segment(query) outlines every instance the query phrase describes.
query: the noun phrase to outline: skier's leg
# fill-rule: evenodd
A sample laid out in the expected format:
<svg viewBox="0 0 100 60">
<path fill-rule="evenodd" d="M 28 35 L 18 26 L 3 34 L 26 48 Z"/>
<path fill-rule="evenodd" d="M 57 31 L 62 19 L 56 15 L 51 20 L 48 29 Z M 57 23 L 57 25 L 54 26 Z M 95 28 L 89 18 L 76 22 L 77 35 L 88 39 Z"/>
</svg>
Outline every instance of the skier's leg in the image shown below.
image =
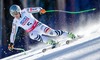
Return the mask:
<svg viewBox="0 0 100 60">
<path fill-rule="evenodd" d="M 52 45 L 52 48 L 55 48 L 57 43 L 58 42 L 56 42 L 52 39 L 51 39 L 48 37 L 41 35 L 34 35 L 37 37 L 33 37 L 31 36 L 32 39 L 42 42 L 49 45 Z"/>
<path fill-rule="evenodd" d="M 41 30 L 43 34 L 51 36 L 61 36 L 63 38 L 70 38 L 74 39 L 75 37 L 75 35 L 73 33 L 67 32 L 60 30 L 55 30 L 51 28 L 46 25 L 42 24 L 41 26 Z"/>
<path fill-rule="evenodd" d="M 63 34 L 63 31 L 59 30 L 55 30 L 51 28 L 46 25 L 41 23 L 40 27 L 39 25 L 40 31 L 43 33 L 41 34 L 52 36 L 59 36 Z"/>
<path fill-rule="evenodd" d="M 69 38 L 74 39 L 75 37 L 75 35 L 74 34 L 70 32 L 66 32 L 61 30 L 51 30 L 52 34 L 55 34 L 53 35 L 58 36 L 62 38 Z M 53 36 L 50 34 L 49 34 L 49 35 Z"/>
<path fill-rule="evenodd" d="M 74 34 L 70 32 L 66 32 L 61 30 L 55 30 L 54 33 L 55 31 L 57 35 L 62 38 L 69 38 L 74 39 L 75 37 L 75 35 Z"/>
<path fill-rule="evenodd" d="M 34 40 L 41 41 L 42 43 L 42 39 L 40 35 L 42 34 L 39 34 L 39 32 L 35 30 L 29 33 L 29 37 Z"/>
<path fill-rule="evenodd" d="M 40 30 L 41 30 L 43 34 L 51 36 L 61 36 L 63 38 L 70 38 L 74 39 L 75 37 L 75 35 L 73 33 L 67 32 L 60 30 L 55 30 L 51 28 L 46 25 L 41 23 Z"/>
<path fill-rule="evenodd" d="M 49 37 L 42 35 L 41 34 L 42 41 L 47 44 L 52 45 L 52 48 L 55 48 L 57 44 L 57 42 Z"/>
<path fill-rule="evenodd" d="M 34 31 L 29 34 L 29 35 L 31 39 L 39 41 L 47 44 L 54 45 L 57 43 L 52 39 L 46 36 L 44 36 L 40 34 L 39 33 L 38 31 Z"/>
</svg>

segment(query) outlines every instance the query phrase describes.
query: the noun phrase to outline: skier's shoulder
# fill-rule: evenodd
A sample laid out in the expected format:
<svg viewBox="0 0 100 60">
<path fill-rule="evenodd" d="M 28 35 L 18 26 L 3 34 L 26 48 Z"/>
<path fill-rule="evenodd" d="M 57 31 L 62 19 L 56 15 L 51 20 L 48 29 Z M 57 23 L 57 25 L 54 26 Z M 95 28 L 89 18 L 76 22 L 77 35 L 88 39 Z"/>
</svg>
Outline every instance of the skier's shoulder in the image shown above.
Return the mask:
<svg viewBox="0 0 100 60">
<path fill-rule="evenodd" d="M 21 9 L 21 14 L 26 13 L 26 10 L 24 8 L 22 11 Z"/>
<path fill-rule="evenodd" d="M 27 9 L 25 8 L 21 10 L 21 14 L 26 13 L 27 13 Z"/>
</svg>

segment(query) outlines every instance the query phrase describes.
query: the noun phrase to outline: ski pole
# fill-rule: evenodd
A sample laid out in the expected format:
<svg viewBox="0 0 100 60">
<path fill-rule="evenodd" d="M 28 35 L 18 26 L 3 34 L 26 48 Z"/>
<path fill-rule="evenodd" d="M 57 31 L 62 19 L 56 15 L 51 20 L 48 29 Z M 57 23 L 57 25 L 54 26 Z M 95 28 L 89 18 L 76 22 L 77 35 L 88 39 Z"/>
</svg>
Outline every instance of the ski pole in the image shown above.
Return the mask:
<svg viewBox="0 0 100 60">
<path fill-rule="evenodd" d="M 26 55 L 25 50 L 21 48 L 12 48 L 15 50 L 19 50 L 24 52 L 24 55 Z"/>
<path fill-rule="evenodd" d="M 15 50 L 19 50 L 24 52 L 25 50 L 21 48 L 12 48 Z"/>
<path fill-rule="evenodd" d="M 72 14 L 77 14 L 87 12 L 96 10 L 96 8 L 91 9 L 79 11 L 75 11 L 73 12 L 74 11 L 70 11 L 58 10 L 48 10 L 45 12 L 60 12 Z"/>
</svg>

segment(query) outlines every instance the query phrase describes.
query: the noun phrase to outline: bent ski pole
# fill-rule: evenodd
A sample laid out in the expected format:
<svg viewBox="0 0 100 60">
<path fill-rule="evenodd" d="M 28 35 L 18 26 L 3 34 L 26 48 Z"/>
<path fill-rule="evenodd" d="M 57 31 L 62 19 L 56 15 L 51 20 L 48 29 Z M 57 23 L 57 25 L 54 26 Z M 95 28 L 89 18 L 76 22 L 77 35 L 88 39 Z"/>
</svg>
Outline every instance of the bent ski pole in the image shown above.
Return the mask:
<svg viewBox="0 0 100 60">
<path fill-rule="evenodd" d="M 12 48 L 15 50 L 19 50 L 24 52 L 25 50 L 21 48 Z"/>
<path fill-rule="evenodd" d="M 15 50 L 19 50 L 24 52 L 24 55 L 26 55 L 25 50 L 21 48 L 12 48 Z"/>
<path fill-rule="evenodd" d="M 92 9 L 85 10 L 79 11 L 70 11 L 58 10 L 48 10 L 45 12 L 60 12 L 72 14 L 77 14 L 87 12 L 96 10 L 96 8 L 94 8 Z"/>
</svg>

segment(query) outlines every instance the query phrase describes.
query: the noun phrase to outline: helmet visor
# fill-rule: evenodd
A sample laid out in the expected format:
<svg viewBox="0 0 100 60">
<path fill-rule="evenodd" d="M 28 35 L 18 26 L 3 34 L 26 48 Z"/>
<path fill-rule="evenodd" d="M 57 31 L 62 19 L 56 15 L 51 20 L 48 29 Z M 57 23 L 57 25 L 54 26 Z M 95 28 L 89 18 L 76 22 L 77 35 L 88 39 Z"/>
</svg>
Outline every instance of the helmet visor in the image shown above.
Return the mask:
<svg viewBox="0 0 100 60">
<path fill-rule="evenodd" d="M 11 13 L 12 15 L 13 16 L 19 14 L 19 12 L 15 12 L 17 11 Z"/>
</svg>

